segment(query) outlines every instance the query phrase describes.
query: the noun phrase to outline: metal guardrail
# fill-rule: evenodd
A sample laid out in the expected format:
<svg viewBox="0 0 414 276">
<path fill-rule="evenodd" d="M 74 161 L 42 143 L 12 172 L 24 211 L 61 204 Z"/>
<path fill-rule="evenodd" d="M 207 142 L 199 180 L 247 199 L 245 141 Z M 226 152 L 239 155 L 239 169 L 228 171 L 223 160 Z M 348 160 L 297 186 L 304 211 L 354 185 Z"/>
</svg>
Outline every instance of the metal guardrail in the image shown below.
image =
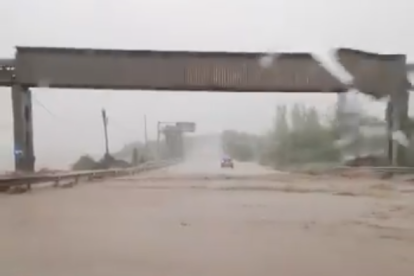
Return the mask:
<svg viewBox="0 0 414 276">
<path fill-rule="evenodd" d="M 142 172 L 162 168 L 171 165 L 176 164 L 178 160 L 168 160 L 166 161 L 145 163 L 133 168 L 125 168 L 101 170 L 79 171 L 75 171 L 59 173 L 38 173 L 18 175 L 10 175 L 0 176 L 0 190 L 6 191 L 13 187 L 26 187 L 26 189 L 30 189 L 31 185 L 52 182 L 55 187 L 59 186 L 63 181 L 70 181 L 73 185 L 84 179 L 90 181 L 102 179 L 110 177 L 115 177 L 131 175 Z"/>
</svg>

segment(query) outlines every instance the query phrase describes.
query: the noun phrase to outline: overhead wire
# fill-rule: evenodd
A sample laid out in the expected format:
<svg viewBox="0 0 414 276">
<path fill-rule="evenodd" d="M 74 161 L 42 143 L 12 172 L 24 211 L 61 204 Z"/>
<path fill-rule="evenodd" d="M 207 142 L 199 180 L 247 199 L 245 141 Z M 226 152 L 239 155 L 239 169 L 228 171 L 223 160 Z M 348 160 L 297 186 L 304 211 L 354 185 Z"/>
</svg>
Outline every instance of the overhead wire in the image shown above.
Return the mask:
<svg viewBox="0 0 414 276">
<path fill-rule="evenodd" d="M 45 110 L 48 114 L 57 119 L 62 119 L 60 118 L 48 108 L 39 100 L 38 99 L 33 92 L 32 96 L 32 100 L 33 99 L 35 103 Z"/>
<path fill-rule="evenodd" d="M 59 116 L 49 108 L 42 102 L 38 98 L 33 92 L 32 96 L 33 102 L 38 106 L 42 108 L 45 112 L 56 120 L 60 121 L 64 121 L 66 127 L 69 126 L 72 128 L 75 128 L 78 132 L 79 130 L 79 124 L 73 122 L 73 121 L 63 117 Z M 118 121 L 120 120 L 114 119 L 109 113 L 108 116 L 108 126 L 113 127 L 114 127 L 119 131 L 121 131 L 131 137 L 131 133 L 135 138 L 137 136 L 137 132 L 132 129 L 127 127 L 123 124 Z M 104 97 L 107 98 L 111 95 L 105 92 Z M 83 152 L 87 151 L 86 147 L 79 150 L 82 150 Z M 102 105 L 103 109 L 105 109 L 105 105 L 103 103 Z M 136 140 L 138 139 L 133 139 Z"/>
<path fill-rule="evenodd" d="M 34 102 L 39 106 L 51 116 L 56 119 L 59 120 L 63 120 L 66 122 L 72 123 L 73 126 L 73 121 L 68 120 L 68 119 L 57 115 L 43 103 L 34 95 L 32 97 Z M 112 124 L 120 129 L 121 129 L 128 132 L 133 132 L 132 130 L 124 126 L 117 121 L 115 120 L 113 120 L 113 118 L 108 116 L 109 120 Z"/>
<path fill-rule="evenodd" d="M 79 130 L 79 126 L 66 118 L 59 116 L 49 108 L 41 101 L 36 97 L 35 93 L 32 93 L 32 97 L 33 103 L 34 103 L 38 106 L 39 106 L 48 114 L 56 120 L 59 121 L 64 121 L 65 125 L 65 128 L 69 126 L 74 128 L 77 130 Z M 82 147 L 83 148 L 79 148 L 79 150 L 85 153 L 86 151 L 87 153 L 87 149 Z"/>
</svg>

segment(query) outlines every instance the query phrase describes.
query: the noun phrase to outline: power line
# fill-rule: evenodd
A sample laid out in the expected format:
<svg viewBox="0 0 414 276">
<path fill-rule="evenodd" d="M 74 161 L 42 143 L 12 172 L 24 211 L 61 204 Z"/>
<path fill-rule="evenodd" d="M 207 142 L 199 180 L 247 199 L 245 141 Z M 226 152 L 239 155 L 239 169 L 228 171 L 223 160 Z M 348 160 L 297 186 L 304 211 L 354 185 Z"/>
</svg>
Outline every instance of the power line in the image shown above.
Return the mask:
<svg viewBox="0 0 414 276">
<path fill-rule="evenodd" d="M 41 102 L 32 94 L 32 98 L 37 105 L 38 105 L 45 110 L 48 114 L 57 119 L 59 119 L 58 116 L 57 116 Z M 9 130 L 13 128 L 13 126 L 12 124 L 8 124 L 0 123 L 0 130 Z"/>
<path fill-rule="evenodd" d="M 49 109 L 41 102 L 37 99 L 38 98 L 33 95 L 35 94 L 32 94 L 32 97 L 35 103 L 36 103 L 41 107 L 48 113 L 53 117 L 57 119 L 61 119 Z"/>
<path fill-rule="evenodd" d="M 33 97 L 34 102 L 40 106 L 42 108 L 50 115 L 55 118 L 55 119 L 69 121 L 59 116 L 58 116 L 53 112 L 44 104 L 37 98 L 35 97 Z M 130 133 L 134 133 L 136 131 L 130 130 L 132 129 L 126 127 L 122 124 L 110 117 L 108 120 L 109 120 L 109 124 L 111 124 L 118 128 L 118 129 L 122 129 L 122 130 Z"/>
<path fill-rule="evenodd" d="M 33 101 L 39 106 L 43 109 L 51 116 L 55 119 L 61 121 L 63 120 L 65 124 L 65 128 L 69 127 L 67 126 L 73 127 L 77 129 L 79 129 L 79 124 L 75 123 L 74 122 L 62 117 L 58 116 L 52 111 L 36 97 L 33 97 Z M 108 123 L 107 121 L 108 126 L 113 126 L 117 128 L 117 129 L 129 134 L 134 134 L 132 135 L 136 136 L 136 131 L 132 130 L 132 129 L 125 126 L 117 120 L 115 120 L 110 116 L 107 117 Z"/>
</svg>

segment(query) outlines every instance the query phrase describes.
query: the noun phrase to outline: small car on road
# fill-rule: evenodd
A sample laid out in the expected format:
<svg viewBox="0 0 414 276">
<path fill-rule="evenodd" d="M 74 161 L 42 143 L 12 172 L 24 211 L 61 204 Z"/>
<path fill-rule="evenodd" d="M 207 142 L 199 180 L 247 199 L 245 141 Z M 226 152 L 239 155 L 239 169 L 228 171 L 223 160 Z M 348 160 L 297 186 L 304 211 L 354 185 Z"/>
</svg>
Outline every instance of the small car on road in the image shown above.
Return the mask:
<svg viewBox="0 0 414 276">
<path fill-rule="evenodd" d="M 232 169 L 234 168 L 234 164 L 232 158 L 228 157 L 223 157 L 221 160 L 221 168 L 232 168 Z"/>
</svg>

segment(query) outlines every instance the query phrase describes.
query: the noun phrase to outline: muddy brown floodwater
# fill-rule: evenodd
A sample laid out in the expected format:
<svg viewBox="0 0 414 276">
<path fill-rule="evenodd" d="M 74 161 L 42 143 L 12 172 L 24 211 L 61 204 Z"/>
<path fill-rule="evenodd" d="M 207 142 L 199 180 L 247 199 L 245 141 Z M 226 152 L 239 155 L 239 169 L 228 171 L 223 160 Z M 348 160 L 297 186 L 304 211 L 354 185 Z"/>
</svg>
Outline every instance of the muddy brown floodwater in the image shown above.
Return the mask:
<svg viewBox="0 0 414 276">
<path fill-rule="evenodd" d="M 236 170 L 220 170 L 217 163 L 198 164 L 189 162 L 175 167 L 136 176 L 79 185 L 71 189 L 38 189 L 29 194 L 0 196 L 0 275 L 15 276 L 137 276 L 250 276 L 254 275 L 325 276 L 414 276 L 414 195 L 408 190 L 395 188 L 401 183 L 388 183 L 383 180 L 355 179 L 315 176 L 311 177 L 270 171 L 252 164 L 236 164 Z"/>
</svg>

